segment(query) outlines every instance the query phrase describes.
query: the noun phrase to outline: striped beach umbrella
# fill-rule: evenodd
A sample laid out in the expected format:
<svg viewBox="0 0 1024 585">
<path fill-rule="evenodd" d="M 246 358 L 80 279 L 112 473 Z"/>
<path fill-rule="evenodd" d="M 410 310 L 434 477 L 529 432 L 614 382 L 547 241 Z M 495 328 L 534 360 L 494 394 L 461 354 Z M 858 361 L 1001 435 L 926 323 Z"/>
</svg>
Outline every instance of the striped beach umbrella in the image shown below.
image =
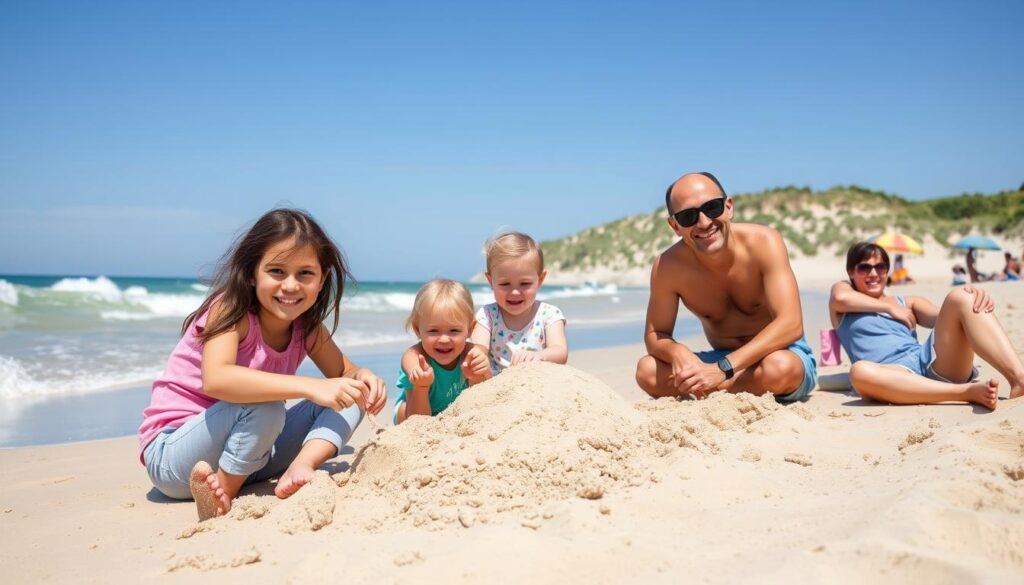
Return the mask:
<svg viewBox="0 0 1024 585">
<path fill-rule="evenodd" d="M 869 242 L 874 243 L 888 251 L 893 253 L 916 254 L 924 254 L 921 244 L 912 238 L 903 234 L 896 232 L 888 232 L 869 239 Z"/>
</svg>

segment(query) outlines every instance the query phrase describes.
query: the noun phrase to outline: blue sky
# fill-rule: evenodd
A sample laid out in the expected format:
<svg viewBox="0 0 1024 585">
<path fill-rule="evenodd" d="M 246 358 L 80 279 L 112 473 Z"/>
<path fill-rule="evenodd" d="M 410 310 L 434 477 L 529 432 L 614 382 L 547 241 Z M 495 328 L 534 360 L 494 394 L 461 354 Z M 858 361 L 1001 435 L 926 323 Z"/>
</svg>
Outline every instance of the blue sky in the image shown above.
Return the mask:
<svg viewBox="0 0 1024 585">
<path fill-rule="evenodd" d="M 659 206 L 665 185 L 686 170 L 712 170 L 732 193 L 792 184 L 821 188 L 854 183 L 914 198 L 1012 189 L 1024 182 L 1024 4 L 1017 2 L 362 2 L 0 2 L 0 273 L 192 276 L 215 261 L 238 231 L 274 205 L 291 204 L 311 211 L 343 246 L 359 280 L 465 278 L 481 269 L 480 243 L 503 225 L 548 239 Z"/>
</svg>

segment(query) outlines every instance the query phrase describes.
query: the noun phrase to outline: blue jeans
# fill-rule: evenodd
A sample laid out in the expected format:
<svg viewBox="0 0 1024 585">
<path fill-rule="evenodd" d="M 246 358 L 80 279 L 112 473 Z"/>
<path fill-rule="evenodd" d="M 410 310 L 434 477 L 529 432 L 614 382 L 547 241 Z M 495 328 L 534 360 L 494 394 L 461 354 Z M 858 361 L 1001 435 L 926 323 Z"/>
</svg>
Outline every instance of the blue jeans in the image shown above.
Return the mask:
<svg viewBox="0 0 1024 585">
<path fill-rule="evenodd" d="M 339 452 L 361 420 L 362 412 L 356 405 L 338 412 L 304 400 L 288 409 L 282 401 L 246 404 L 237 404 L 219 401 L 178 428 L 165 428 L 144 450 L 143 459 L 153 485 L 166 496 L 178 499 L 191 499 L 189 482 L 192 467 L 201 460 L 230 474 L 248 476 L 245 483 L 262 481 L 283 473 L 298 454 L 304 444 L 311 439 L 323 439 L 333 444 Z"/>
</svg>

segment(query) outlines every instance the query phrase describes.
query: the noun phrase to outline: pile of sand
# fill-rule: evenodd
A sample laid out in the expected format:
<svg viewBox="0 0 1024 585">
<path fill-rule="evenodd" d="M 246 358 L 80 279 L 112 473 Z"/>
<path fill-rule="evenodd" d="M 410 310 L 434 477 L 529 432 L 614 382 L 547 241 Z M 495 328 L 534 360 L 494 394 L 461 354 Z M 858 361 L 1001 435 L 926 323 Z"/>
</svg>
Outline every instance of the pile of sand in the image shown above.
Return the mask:
<svg viewBox="0 0 1024 585">
<path fill-rule="evenodd" d="M 674 400 L 630 404 L 594 377 L 573 368 L 543 362 L 515 368 L 464 393 L 454 405 L 437 417 L 416 417 L 379 435 L 365 447 L 349 472 L 336 475 L 347 518 L 362 517 L 366 529 L 379 530 L 402 524 L 431 528 L 492 522 L 510 514 L 523 521 L 539 522 L 552 516 L 548 504 L 574 498 L 597 500 L 608 494 L 658 481 L 669 457 L 718 453 L 721 431 L 759 432 L 768 429 L 763 420 L 787 412 L 769 397 L 715 395 L 711 399 L 686 405 Z"/>
<path fill-rule="evenodd" d="M 415 418 L 379 433 L 357 453 L 350 469 L 330 476 L 323 472 L 293 497 L 282 501 L 268 494 L 239 497 L 229 515 L 199 524 L 181 533 L 163 567 L 174 574 L 193 569 L 246 571 L 265 563 L 293 566 L 295 580 L 326 578 L 340 570 L 358 579 L 469 581 L 608 580 L 676 582 L 683 567 L 687 574 L 727 582 L 757 574 L 769 581 L 800 579 L 899 582 L 907 580 L 956 581 L 983 575 L 992 582 L 1009 582 L 1024 569 L 1024 409 L 962 420 L 960 410 L 839 406 L 816 411 L 812 404 L 781 406 L 770 397 L 720 393 L 700 402 L 664 400 L 629 403 L 592 376 L 570 367 L 541 363 L 514 368 L 465 392 L 442 416 Z M 935 417 L 915 418 L 913 412 L 933 412 Z"/>
</svg>

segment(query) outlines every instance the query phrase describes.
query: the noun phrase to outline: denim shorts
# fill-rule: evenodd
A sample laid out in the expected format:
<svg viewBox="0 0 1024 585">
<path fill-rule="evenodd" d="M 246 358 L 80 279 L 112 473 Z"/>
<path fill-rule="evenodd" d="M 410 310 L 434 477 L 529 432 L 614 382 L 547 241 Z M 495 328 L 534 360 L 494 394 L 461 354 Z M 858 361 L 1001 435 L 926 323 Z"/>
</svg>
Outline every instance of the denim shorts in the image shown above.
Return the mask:
<svg viewBox="0 0 1024 585">
<path fill-rule="evenodd" d="M 934 340 L 934 330 L 928 336 L 924 343 L 922 343 L 917 363 L 912 367 L 904 363 L 895 363 L 914 373 L 937 381 L 956 384 L 971 382 L 977 379 L 979 375 L 978 369 L 972 366 L 972 370 L 966 380 L 951 380 L 936 372 L 934 368 L 935 355 Z"/>
<path fill-rule="evenodd" d="M 776 400 L 781 403 L 789 403 L 806 400 L 816 385 L 817 381 L 816 363 L 812 351 L 805 338 L 804 336 L 786 349 L 792 352 L 800 359 L 803 366 L 803 379 L 799 387 L 794 391 L 784 395 L 775 395 Z M 716 363 L 734 350 L 709 350 L 694 354 L 705 363 Z"/>
</svg>

